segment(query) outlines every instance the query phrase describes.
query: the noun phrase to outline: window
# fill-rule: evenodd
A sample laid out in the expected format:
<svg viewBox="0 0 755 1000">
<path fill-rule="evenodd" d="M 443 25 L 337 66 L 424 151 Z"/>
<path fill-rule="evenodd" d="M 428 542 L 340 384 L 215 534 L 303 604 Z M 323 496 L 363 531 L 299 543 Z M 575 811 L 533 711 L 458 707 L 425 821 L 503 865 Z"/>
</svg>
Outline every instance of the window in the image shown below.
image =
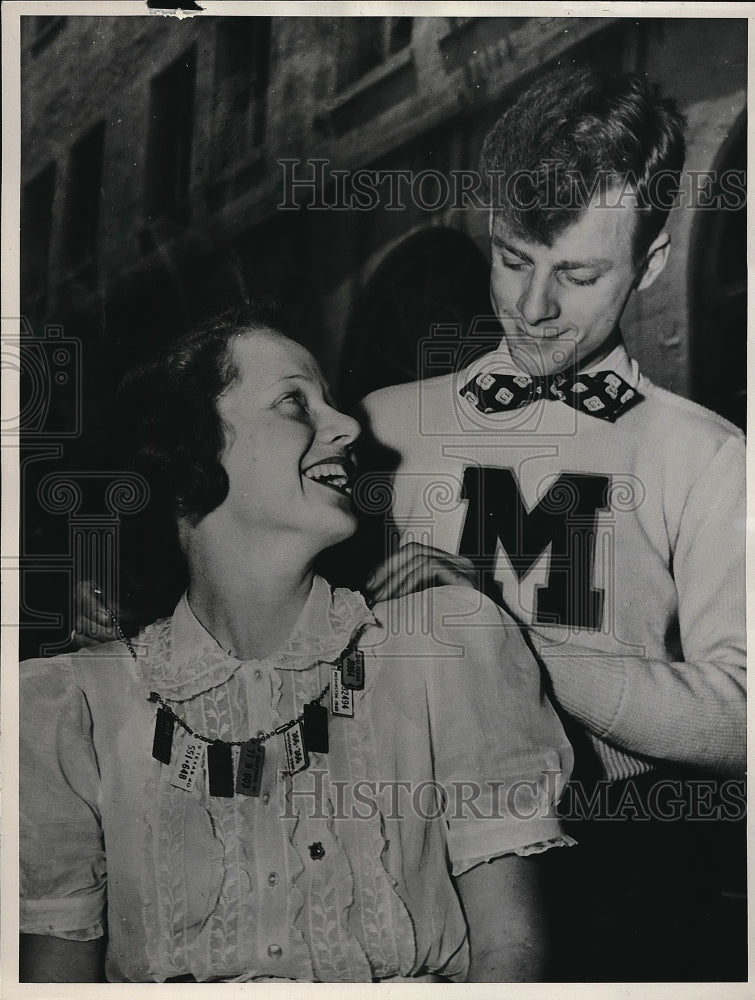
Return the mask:
<svg viewBox="0 0 755 1000">
<path fill-rule="evenodd" d="M 269 64 L 271 19 L 266 17 L 224 18 L 218 26 L 215 71 L 215 138 L 214 151 L 216 168 L 222 170 L 230 164 L 242 162 L 264 139 Z"/>
<path fill-rule="evenodd" d="M 101 193 L 105 127 L 101 121 L 73 145 L 70 156 L 63 221 L 63 243 L 62 250 L 64 263 L 70 267 L 75 267 L 94 258 L 96 249 Z"/>
<path fill-rule="evenodd" d="M 485 257 L 466 234 L 446 228 L 433 228 L 415 234 L 394 250 L 381 265 L 361 294 L 352 315 L 342 355 L 339 389 L 345 402 L 352 403 L 378 388 L 430 376 L 445 374 L 461 366 L 458 350 L 461 339 L 444 332 L 448 327 L 458 330 L 466 344 L 464 351 L 490 350 L 500 342 L 500 324 L 491 314 L 489 295 L 489 270 Z M 464 355 L 463 365 L 469 363 L 473 357 Z"/>
<path fill-rule="evenodd" d="M 193 115 L 196 63 L 196 50 L 193 46 L 153 79 L 151 86 L 149 129 L 147 143 L 145 196 L 145 213 L 148 221 L 168 216 L 175 221 L 188 222 L 188 207 L 187 198 L 189 190 L 193 131 Z"/>
<path fill-rule="evenodd" d="M 502 17 L 447 17 L 448 33 L 438 41 L 445 72 L 452 73 L 464 67 L 471 75 L 466 85 L 473 91 L 500 67 L 510 63 L 520 45 L 515 39 L 517 33 L 528 27 L 534 18 L 516 16 Z M 526 48 L 527 42 L 522 43 Z"/>
<path fill-rule="evenodd" d="M 23 188 L 21 208 L 21 291 L 22 309 L 30 308 L 29 303 L 38 302 L 42 296 L 46 284 L 52 221 L 52 212 L 56 180 L 56 163 L 51 163 Z"/>
<path fill-rule="evenodd" d="M 339 90 L 346 89 L 371 70 L 385 62 L 389 57 L 409 46 L 411 39 L 413 19 L 406 17 L 352 17 L 340 19 L 339 27 L 338 60 L 338 75 L 337 86 Z"/>
</svg>

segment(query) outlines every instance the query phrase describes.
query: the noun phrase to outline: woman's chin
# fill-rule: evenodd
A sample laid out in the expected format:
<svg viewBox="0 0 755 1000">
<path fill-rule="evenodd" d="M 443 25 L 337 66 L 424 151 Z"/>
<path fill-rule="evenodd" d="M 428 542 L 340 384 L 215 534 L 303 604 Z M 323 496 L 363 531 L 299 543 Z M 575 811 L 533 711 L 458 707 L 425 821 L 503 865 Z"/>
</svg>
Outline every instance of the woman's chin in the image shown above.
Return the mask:
<svg viewBox="0 0 755 1000">
<path fill-rule="evenodd" d="M 350 538 L 356 533 L 358 522 L 356 515 L 349 509 L 342 510 L 334 510 L 326 517 L 314 519 L 309 527 L 312 532 L 313 541 L 318 547 L 320 553 Z"/>
</svg>

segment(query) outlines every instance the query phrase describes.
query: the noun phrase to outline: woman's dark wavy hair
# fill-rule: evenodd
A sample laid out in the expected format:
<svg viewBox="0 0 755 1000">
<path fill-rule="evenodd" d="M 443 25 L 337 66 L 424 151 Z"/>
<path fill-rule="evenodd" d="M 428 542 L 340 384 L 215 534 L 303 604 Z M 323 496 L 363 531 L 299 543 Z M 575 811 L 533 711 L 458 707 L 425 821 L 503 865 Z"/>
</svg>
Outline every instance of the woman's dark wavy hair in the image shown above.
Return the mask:
<svg viewBox="0 0 755 1000">
<path fill-rule="evenodd" d="M 663 226 L 678 190 L 685 156 L 685 120 L 672 101 L 661 97 L 656 86 L 635 75 L 619 75 L 587 68 L 561 68 L 544 75 L 529 86 L 501 116 L 486 137 L 481 156 L 481 173 L 490 177 L 495 195 L 494 210 L 517 235 L 548 245 L 585 209 L 593 192 L 629 182 L 637 194 L 639 206 L 633 253 L 638 262 Z"/>
<path fill-rule="evenodd" d="M 267 328 L 286 333 L 284 322 L 273 306 L 261 305 L 224 312 L 177 339 L 150 360 L 126 374 L 115 400 L 113 448 L 121 466 L 141 475 L 149 488 L 148 506 L 123 528 L 122 558 L 125 572 L 121 587 L 138 594 L 139 622 L 170 611 L 187 582 L 185 563 L 178 544 L 178 518 L 185 518 L 195 524 L 222 503 L 229 491 L 228 477 L 220 461 L 226 444 L 226 430 L 217 408 L 218 400 L 240 376 L 231 348 L 235 339 Z"/>
</svg>

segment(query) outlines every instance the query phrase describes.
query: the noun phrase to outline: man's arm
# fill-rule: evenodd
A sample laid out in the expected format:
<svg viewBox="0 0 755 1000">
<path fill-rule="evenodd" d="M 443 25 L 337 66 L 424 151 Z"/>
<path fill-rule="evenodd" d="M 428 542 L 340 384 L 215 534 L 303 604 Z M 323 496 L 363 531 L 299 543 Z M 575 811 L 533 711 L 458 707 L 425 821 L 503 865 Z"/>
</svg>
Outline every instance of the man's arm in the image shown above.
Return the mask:
<svg viewBox="0 0 755 1000">
<path fill-rule="evenodd" d="M 684 660 L 674 661 L 628 656 L 612 656 L 571 645 L 556 650 L 531 635 L 548 671 L 556 700 L 592 733 L 628 752 L 726 774 L 743 774 L 746 765 L 745 532 L 744 444 L 734 436 L 722 446 L 688 493 L 673 551 L 673 572 L 678 595 L 679 625 Z"/>
<path fill-rule="evenodd" d="M 569 654 L 544 653 L 543 658 L 552 686 L 555 701 L 596 736 L 631 754 L 668 761 L 724 775 L 742 775 L 746 767 L 746 704 L 744 667 L 707 661 L 679 663 L 630 657 L 609 657 L 592 650 L 572 646 Z"/>
</svg>

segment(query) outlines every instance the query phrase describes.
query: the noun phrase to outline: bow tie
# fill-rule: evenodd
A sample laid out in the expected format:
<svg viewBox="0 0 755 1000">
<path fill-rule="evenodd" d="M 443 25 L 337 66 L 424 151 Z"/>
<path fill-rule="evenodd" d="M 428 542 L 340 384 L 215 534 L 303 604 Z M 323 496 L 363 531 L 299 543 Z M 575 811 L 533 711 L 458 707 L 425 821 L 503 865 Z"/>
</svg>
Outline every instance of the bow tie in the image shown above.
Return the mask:
<svg viewBox="0 0 755 1000">
<path fill-rule="evenodd" d="M 482 372 L 462 387 L 459 393 L 481 413 L 494 413 L 517 409 L 542 399 L 559 400 L 576 409 L 598 418 L 613 422 L 628 409 L 645 397 L 614 372 L 606 370 L 593 374 L 530 376 L 522 373 L 515 375 L 493 372 Z"/>
</svg>

